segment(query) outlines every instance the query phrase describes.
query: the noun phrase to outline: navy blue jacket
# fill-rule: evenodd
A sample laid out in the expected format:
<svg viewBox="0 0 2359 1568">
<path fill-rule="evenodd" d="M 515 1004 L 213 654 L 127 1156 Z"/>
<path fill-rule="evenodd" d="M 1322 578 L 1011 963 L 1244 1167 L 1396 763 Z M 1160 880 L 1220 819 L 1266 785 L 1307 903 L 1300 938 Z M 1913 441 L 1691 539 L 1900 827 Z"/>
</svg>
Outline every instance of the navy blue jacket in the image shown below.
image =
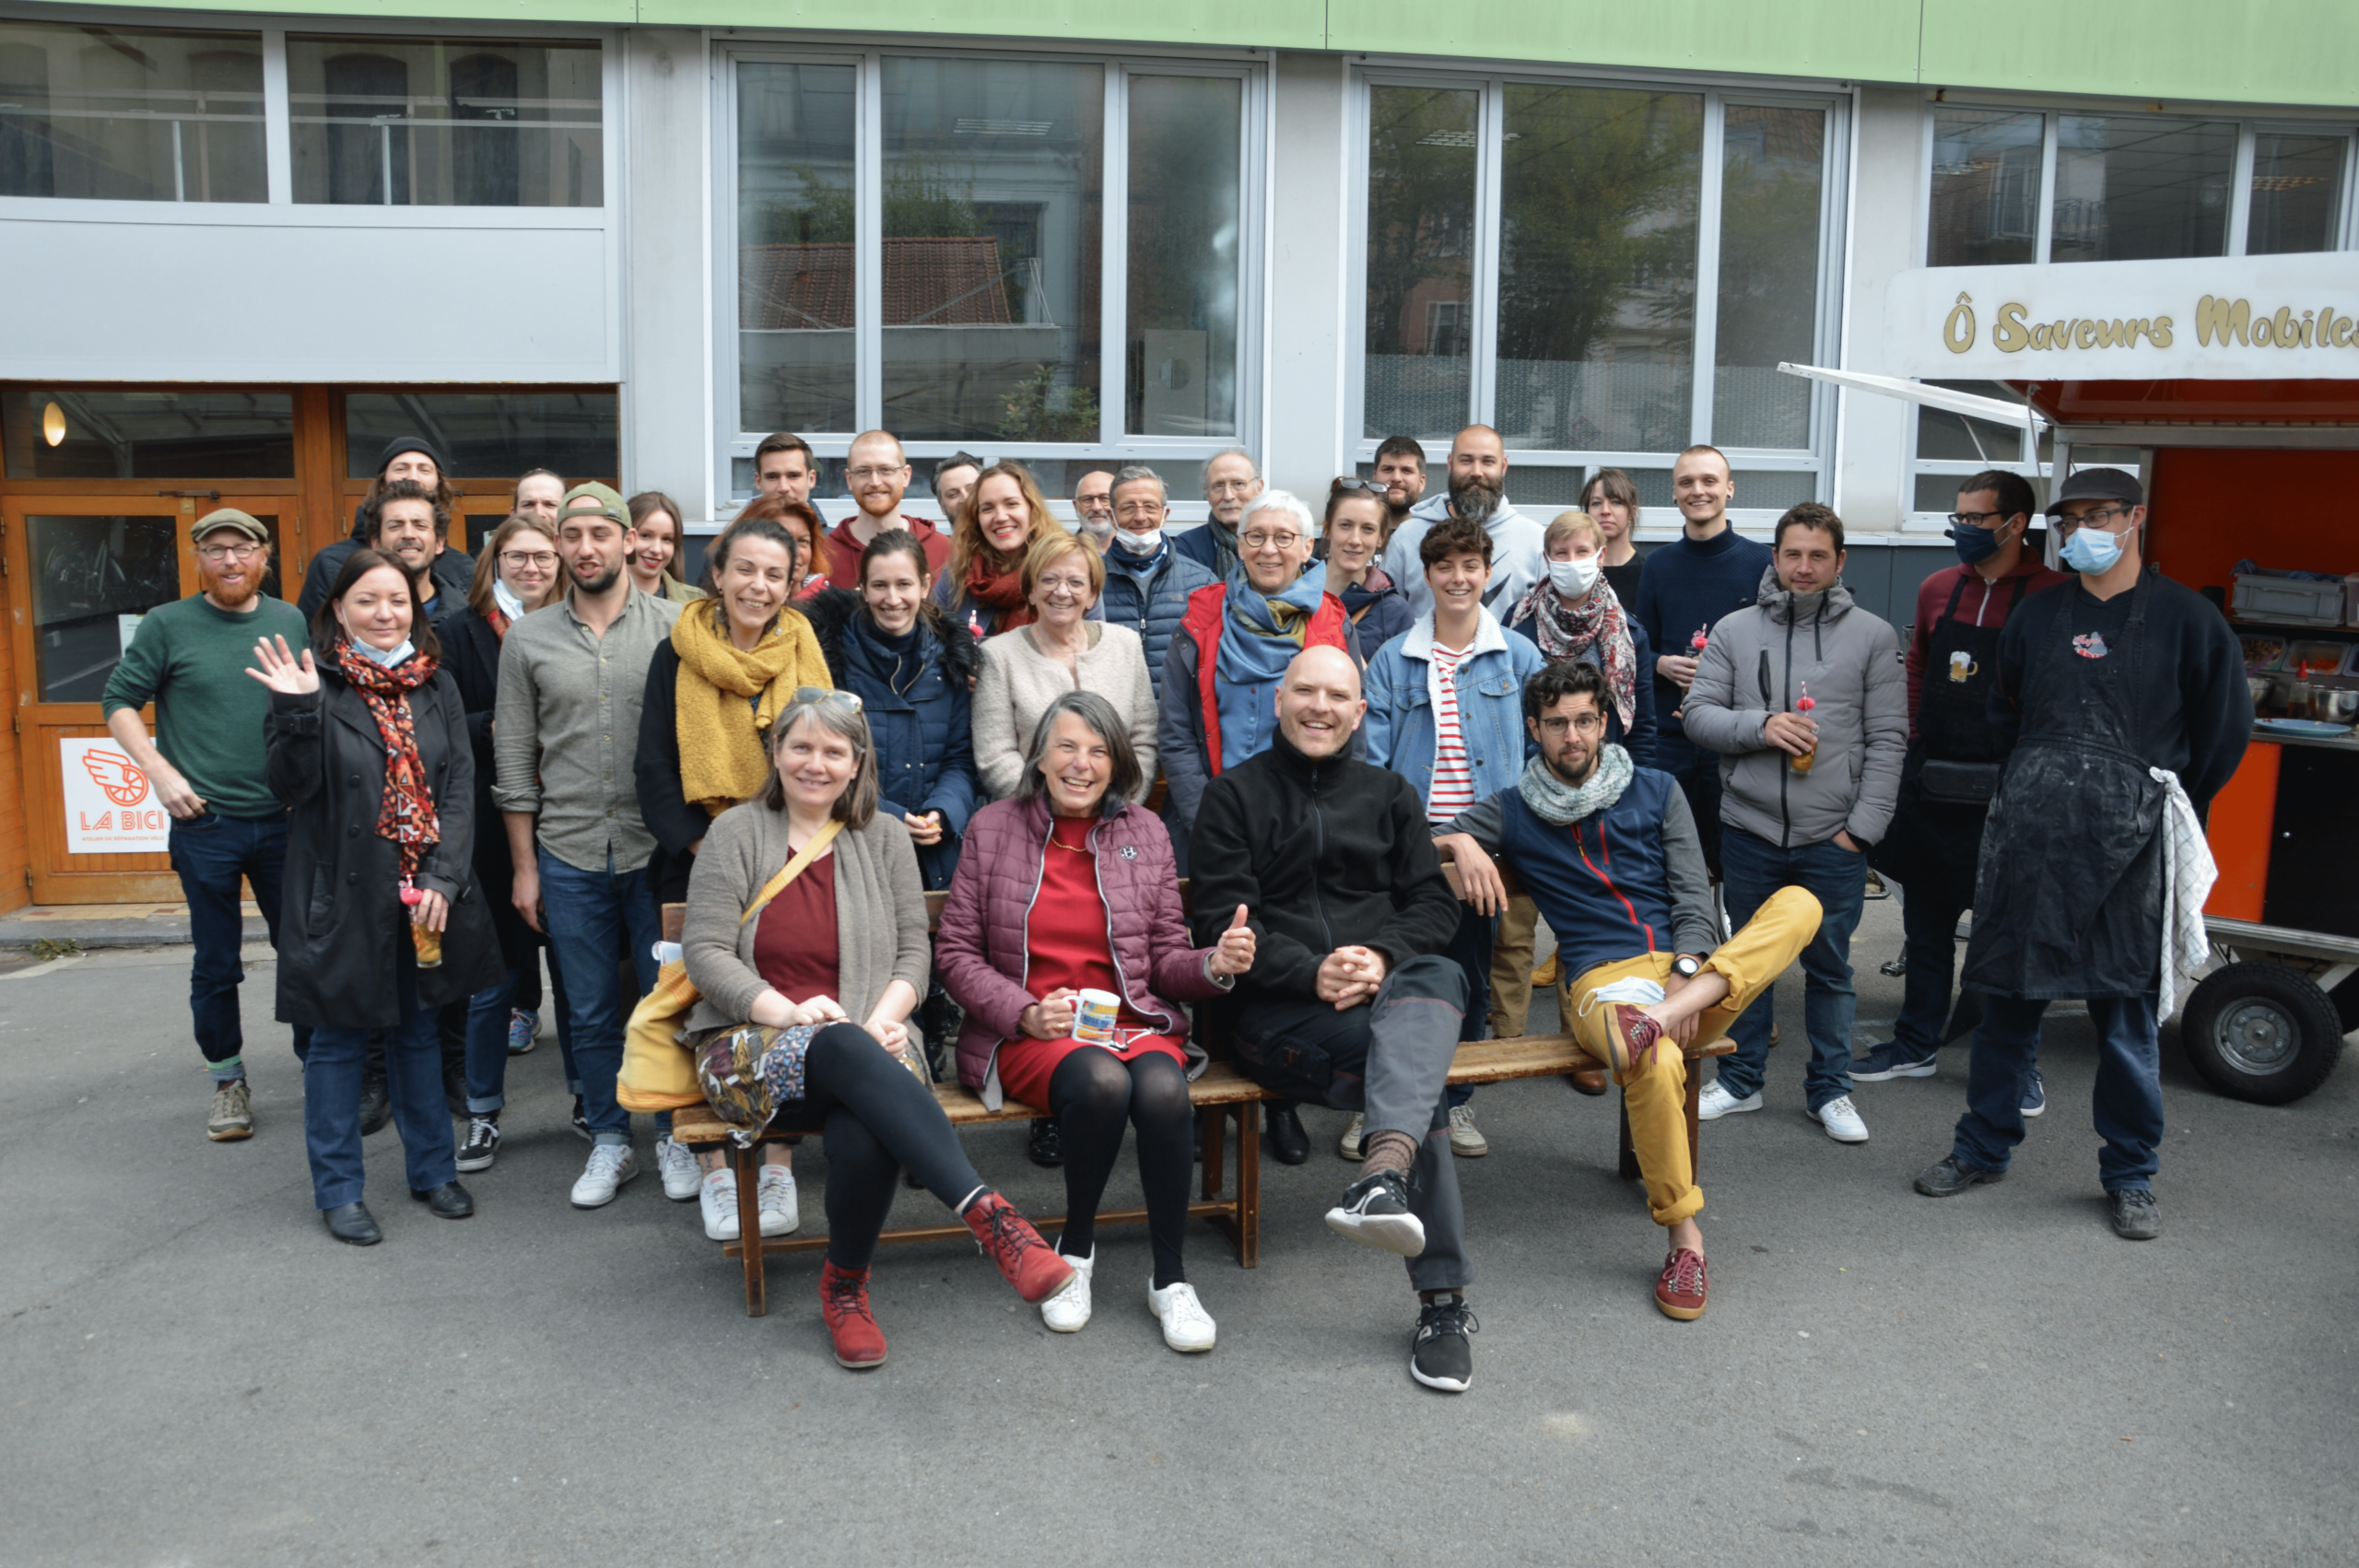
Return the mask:
<svg viewBox="0 0 2359 1568">
<path fill-rule="evenodd" d="M 1656 656 L 1693 656 L 1692 638 L 1699 627 L 1708 629 L 1728 614 L 1755 604 L 1764 573 L 1770 569 L 1774 556 L 1768 546 L 1741 537 L 1731 525 L 1710 540 L 1698 542 L 1684 536 L 1656 547 L 1648 556 L 1634 605 L 1625 605 L 1634 622 L 1644 628 Z M 1678 738 L 1684 747 L 1684 731 L 1676 715 L 1685 696 L 1678 686 L 1648 669 L 1655 685 L 1660 735 Z M 1686 751 L 1674 746 L 1673 754 L 1684 757 Z"/>
<path fill-rule="evenodd" d="M 1107 623 L 1127 626 L 1139 635 L 1144 645 L 1153 688 L 1159 704 L 1168 649 L 1187 612 L 1190 593 L 1218 581 L 1203 564 L 1179 552 L 1176 543 L 1168 542 L 1146 581 L 1144 597 L 1139 578 L 1115 565 L 1126 556 L 1119 540 L 1106 553 L 1106 585 L 1098 603 Z"/>
</svg>

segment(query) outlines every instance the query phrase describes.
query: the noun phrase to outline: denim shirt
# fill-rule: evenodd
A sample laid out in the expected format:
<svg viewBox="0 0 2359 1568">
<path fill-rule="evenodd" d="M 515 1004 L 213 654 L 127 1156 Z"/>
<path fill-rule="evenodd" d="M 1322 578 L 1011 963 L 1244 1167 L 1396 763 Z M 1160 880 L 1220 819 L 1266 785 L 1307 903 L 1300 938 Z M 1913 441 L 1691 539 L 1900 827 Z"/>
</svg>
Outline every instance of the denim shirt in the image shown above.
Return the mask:
<svg viewBox="0 0 2359 1568">
<path fill-rule="evenodd" d="M 1507 637 L 1492 612 L 1484 610 L 1473 647 L 1458 667 L 1457 694 L 1462 732 L 1478 802 L 1515 784 L 1521 776 L 1527 754 L 1521 695 L 1524 683 L 1546 663 L 1536 646 L 1526 638 Z M 1428 609 L 1407 630 L 1381 646 L 1366 672 L 1367 760 L 1406 776 L 1430 808 L 1437 732 L 1429 685 L 1435 616 Z"/>
</svg>

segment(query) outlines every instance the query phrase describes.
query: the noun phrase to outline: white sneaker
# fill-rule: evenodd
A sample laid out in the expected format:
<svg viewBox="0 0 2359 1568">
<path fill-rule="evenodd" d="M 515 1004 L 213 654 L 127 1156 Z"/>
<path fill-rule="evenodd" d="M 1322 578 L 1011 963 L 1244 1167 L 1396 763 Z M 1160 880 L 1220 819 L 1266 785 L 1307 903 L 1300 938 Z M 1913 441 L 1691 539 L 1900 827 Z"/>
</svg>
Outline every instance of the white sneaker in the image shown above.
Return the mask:
<svg viewBox="0 0 2359 1568">
<path fill-rule="evenodd" d="M 665 1197 L 672 1201 L 687 1201 L 698 1197 L 704 1173 L 692 1152 L 667 1135 L 659 1139 L 656 1145 L 656 1164 L 661 1175 Z"/>
<path fill-rule="evenodd" d="M 760 1169 L 757 1193 L 760 1234 L 766 1237 L 790 1235 L 799 1227 L 799 1207 L 796 1185 L 792 1169 L 765 1164 Z"/>
<path fill-rule="evenodd" d="M 1344 1159 L 1356 1163 L 1365 1160 L 1364 1142 L 1364 1114 L 1355 1113 L 1338 1141 L 1338 1153 Z"/>
<path fill-rule="evenodd" d="M 1870 1139 L 1869 1131 L 1848 1094 L 1827 1103 L 1813 1114 L 1829 1136 L 1837 1141 L 1850 1143 L 1865 1142 Z"/>
<path fill-rule="evenodd" d="M 1759 1091 L 1747 1097 L 1740 1099 L 1729 1092 L 1716 1080 L 1705 1086 L 1699 1094 L 1698 1117 L 1700 1121 L 1715 1120 L 1728 1114 L 1760 1110 L 1764 1102 Z"/>
<path fill-rule="evenodd" d="M 633 1149 L 627 1143 L 594 1143 L 582 1175 L 570 1190 L 570 1201 L 575 1208 L 584 1209 L 599 1208 L 614 1200 L 621 1186 L 640 1172 Z"/>
<path fill-rule="evenodd" d="M 1449 1112 L 1449 1138 L 1452 1155 L 1462 1157 L 1479 1157 L 1487 1153 L 1490 1147 L 1485 1137 L 1475 1125 L 1471 1110 L 1471 1104 L 1451 1106 Z"/>
<path fill-rule="evenodd" d="M 1065 1287 L 1040 1304 L 1044 1325 L 1054 1332 L 1075 1333 L 1088 1323 L 1092 1311 L 1090 1286 L 1095 1258 L 1094 1247 L 1089 1255 L 1077 1258 L 1061 1254 L 1074 1270 L 1073 1278 Z"/>
<path fill-rule="evenodd" d="M 725 1166 L 702 1175 L 699 1185 L 699 1199 L 705 1235 L 710 1240 L 718 1242 L 736 1241 L 741 1235 L 736 1182 L 734 1171 Z"/>
<path fill-rule="evenodd" d="M 1215 1321 L 1204 1310 L 1191 1285 L 1183 1281 L 1158 1291 L 1150 1281 L 1147 1295 L 1148 1309 L 1159 1318 L 1166 1343 L 1175 1351 L 1185 1352 L 1206 1352 L 1215 1347 L 1216 1328 Z"/>
</svg>

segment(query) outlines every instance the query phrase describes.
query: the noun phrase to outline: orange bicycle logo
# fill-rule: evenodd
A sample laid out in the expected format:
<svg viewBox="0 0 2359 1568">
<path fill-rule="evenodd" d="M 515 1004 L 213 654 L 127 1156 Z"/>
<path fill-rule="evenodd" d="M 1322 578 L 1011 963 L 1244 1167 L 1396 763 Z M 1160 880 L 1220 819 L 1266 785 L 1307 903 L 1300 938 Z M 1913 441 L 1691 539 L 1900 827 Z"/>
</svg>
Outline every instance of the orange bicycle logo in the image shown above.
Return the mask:
<svg viewBox="0 0 2359 1568">
<path fill-rule="evenodd" d="M 84 752 L 81 758 L 84 768 L 114 805 L 125 807 L 136 805 L 147 797 L 150 785 L 147 776 L 121 753 L 92 748 Z"/>
</svg>

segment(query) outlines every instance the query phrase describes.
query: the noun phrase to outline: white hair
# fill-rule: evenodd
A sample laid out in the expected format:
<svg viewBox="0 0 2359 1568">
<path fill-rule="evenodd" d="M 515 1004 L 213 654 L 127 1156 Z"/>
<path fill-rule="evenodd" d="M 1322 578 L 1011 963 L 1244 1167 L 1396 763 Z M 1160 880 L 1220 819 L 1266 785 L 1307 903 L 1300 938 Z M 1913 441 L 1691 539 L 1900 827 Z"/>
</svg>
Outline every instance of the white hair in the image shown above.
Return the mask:
<svg viewBox="0 0 2359 1568">
<path fill-rule="evenodd" d="M 1267 489 L 1249 504 L 1238 523 L 1239 532 L 1250 523 L 1256 514 L 1270 511 L 1281 512 L 1290 518 L 1306 536 L 1314 539 L 1320 535 L 1318 521 L 1302 500 L 1290 492 L 1280 489 Z"/>
<path fill-rule="evenodd" d="M 1210 472 L 1214 463 L 1225 458 L 1233 457 L 1244 459 L 1254 480 L 1261 480 L 1263 476 L 1251 454 L 1243 448 L 1232 446 L 1215 452 L 1203 462 L 1200 476 L 1200 486 L 1208 489 L 1210 483 Z"/>
</svg>

